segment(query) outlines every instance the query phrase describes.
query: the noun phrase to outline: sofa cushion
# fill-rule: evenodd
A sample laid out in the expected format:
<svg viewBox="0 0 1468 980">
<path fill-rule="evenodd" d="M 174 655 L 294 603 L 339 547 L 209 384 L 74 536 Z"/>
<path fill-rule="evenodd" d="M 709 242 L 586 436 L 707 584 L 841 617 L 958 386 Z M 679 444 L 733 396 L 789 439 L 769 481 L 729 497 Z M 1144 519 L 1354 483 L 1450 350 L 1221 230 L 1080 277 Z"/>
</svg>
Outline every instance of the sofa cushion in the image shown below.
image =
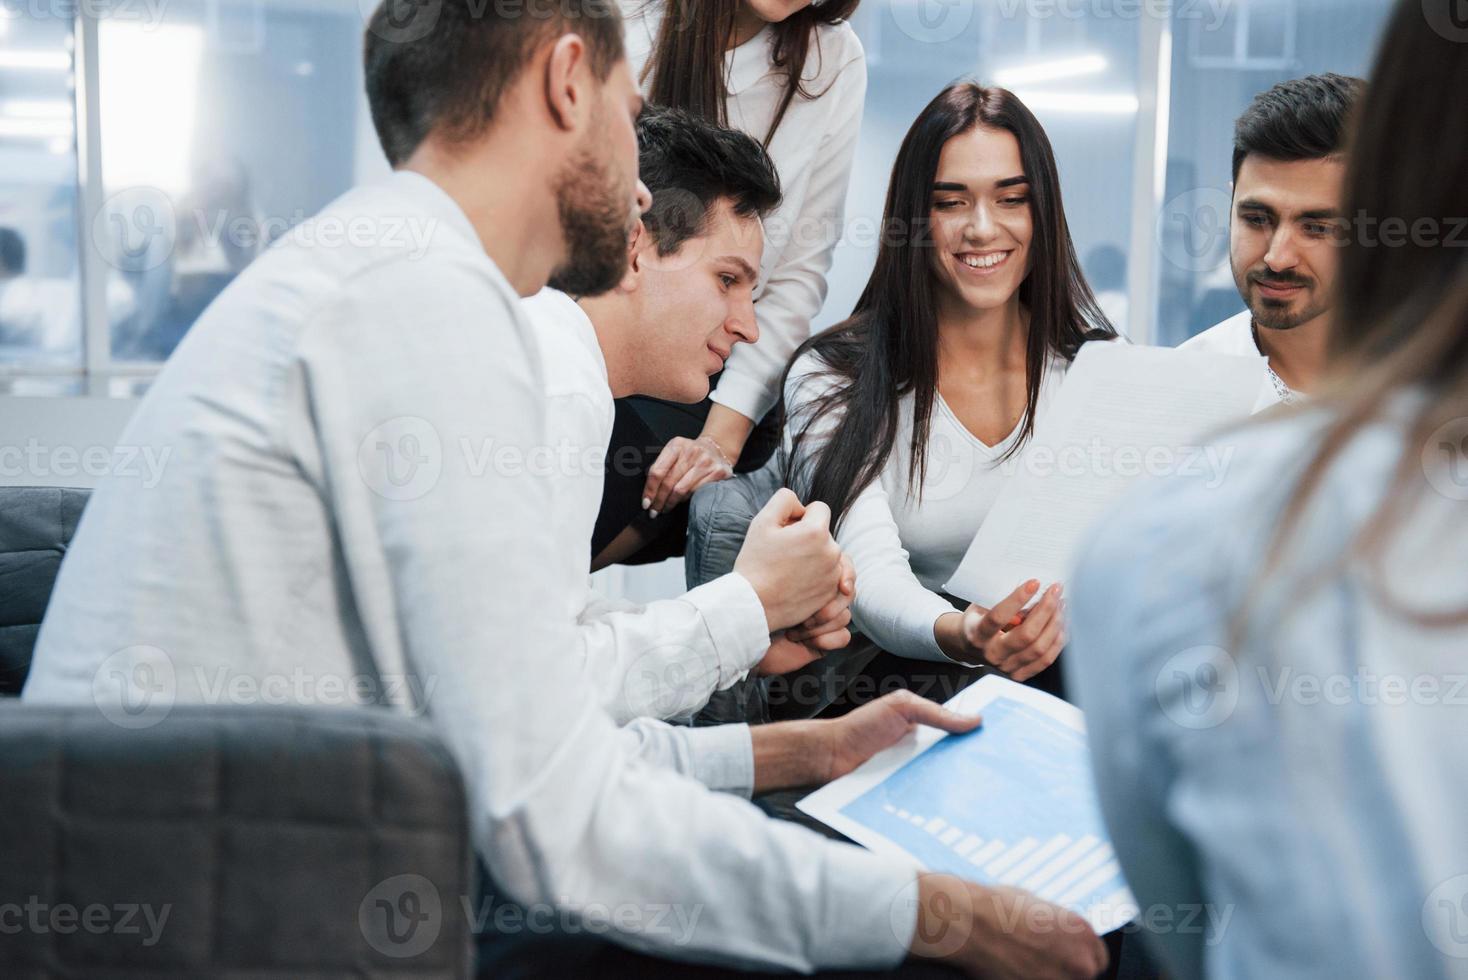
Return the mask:
<svg viewBox="0 0 1468 980">
<path fill-rule="evenodd" d="M 0 487 L 0 696 L 18 694 L 24 682 L 37 635 L 65 550 L 74 534 L 90 491 L 73 489 Z"/>
<path fill-rule="evenodd" d="M 447 751 L 426 724 L 382 709 L 345 709 L 176 706 L 149 728 L 121 728 L 92 706 L 64 707 L 13 702 L 0 711 L 0 908 L 8 917 L 0 934 L 0 977 L 70 978 L 293 977 L 461 978 L 470 974 L 472 930 L 464 907 L 474 894 L 473 861 L 463 783 Z"/>
</svg>

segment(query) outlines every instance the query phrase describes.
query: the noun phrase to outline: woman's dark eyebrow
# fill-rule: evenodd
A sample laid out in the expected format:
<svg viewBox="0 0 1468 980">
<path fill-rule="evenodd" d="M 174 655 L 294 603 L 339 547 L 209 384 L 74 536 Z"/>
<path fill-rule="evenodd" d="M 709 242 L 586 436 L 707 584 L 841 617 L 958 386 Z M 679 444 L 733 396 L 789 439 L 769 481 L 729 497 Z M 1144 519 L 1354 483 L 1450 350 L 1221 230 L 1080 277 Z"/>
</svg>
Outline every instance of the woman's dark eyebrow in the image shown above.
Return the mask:
<svg viewBox="0 0 1468 980">
<path fill-rule="evenodd" d="M 940 182 L 933 183 L 932 188 L 933 192 L 952 191 L 956 192 L 968 190 L 967 185 L 960 182 Z M 1028 177 L 1022 175 L 1015 176 L 996 181 L 994 186 L 1001 189 L 1029 183 Z"/>
</svg>

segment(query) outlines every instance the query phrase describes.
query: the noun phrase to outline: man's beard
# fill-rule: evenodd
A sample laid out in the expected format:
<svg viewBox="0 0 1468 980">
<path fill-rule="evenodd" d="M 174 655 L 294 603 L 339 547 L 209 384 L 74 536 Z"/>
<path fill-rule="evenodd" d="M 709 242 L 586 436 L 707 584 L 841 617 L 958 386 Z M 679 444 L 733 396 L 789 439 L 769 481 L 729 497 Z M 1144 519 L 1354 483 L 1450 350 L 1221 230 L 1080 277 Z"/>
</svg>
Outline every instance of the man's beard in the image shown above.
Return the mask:
<svg viewBox="0 0 1468 980">
<path fill-rule="evenodd" d="M 1311 284 L 1310 280 L 1295 275 L 1275 276 L 1249 271 L 1238 284 L 1241 295 L 1245 298 L 1254 322 L 1259 328 L 1277 330 L 1289 330 L 1316 319 L 1328 308 L 1318 303 L 1301 305 L 1293 303 L 1281 303 L 1253 294 L 1258 278 L 1280 285 L 1298 285 L 1308 288 Z"/>
<path fill-rule="evenodd" d="M 595 296 L 609 291 L 617 285 L 627 270 L 632 194 L 619 186 L 604 161 L 587 151 L 581 149 L 566 163 L 555 183 L 560 225 L 567 248 L 567 257 L 564 263 L 553 271 L 549 283 L 551 287 L 575 296 Z"/>
</svg>

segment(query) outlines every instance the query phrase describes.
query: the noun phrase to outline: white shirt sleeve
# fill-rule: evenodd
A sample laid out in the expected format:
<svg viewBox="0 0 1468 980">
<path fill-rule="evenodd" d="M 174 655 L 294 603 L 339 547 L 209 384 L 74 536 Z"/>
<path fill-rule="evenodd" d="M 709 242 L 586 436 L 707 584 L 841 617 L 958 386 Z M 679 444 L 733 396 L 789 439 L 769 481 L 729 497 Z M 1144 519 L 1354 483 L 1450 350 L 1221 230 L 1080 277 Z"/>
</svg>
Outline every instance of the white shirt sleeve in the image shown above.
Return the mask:
<svg viewBox="0 0 1468 980">
<path fill-rule="evenodd" d="M 710 789 L 748 798 L 753 794 L 754 784 L 752 735 L 747 724 L 730 724 L 705 727 L 682 727 L 651 719 L 638 719 L 623 727 L 623 734 L 632 740 L 631 752 L 648 763 L 677 772 L 696 780 Z"/>
<path fill-rule="evenodd" d="M 862 491 L 843 516 L 835 537 L 856 569 L 857 593 L 852 609 L 854 627 L 884 650 L 897 655 L 917 659 L 947 661 L 933 633 L 937 617 L 955 611 L 947 600 L 923 586 L 913 573 L 892 514 L 887 491 L 879 478 Z M 809 353 L 792 370 L 786 390 L 787 413 L 792 432 L 808 424 L 815 400 L 829 393 L 837 383 Z M 839 428 L 839 419 L 830 413 L 813 426 L 802 441 L 799 460 L 792 460 L 792 472 L 803 473 Z"/>
<path fill-rule="evenodd" d="M 827 294 L 827 277 L 844 223 L 845 201 L 859 135 L 867 81 L 865 57 L 853 35 L 857 56 L 842 67 L 821 99 L 830 103 L 829 123 L 813 162 L 805 197 L 797 213 L 790 216 L 789 238 L 777 267 L 770 273 L 755 307 L 760 337 L 757 343 L 736 345 L 711 399 L 758 423 L 778 400 L 780 379 L 795 350 L 810 336 L 812 320 L 820 311 Z"/>
<path fill-rule="evenodd" d="M 407 669 L 435 682 L 427 713 L 465 777 L 475 844 L 496 878 L 517 901 L 575 909 L 681 908 L 698 913 L 685 933 L 659 928 L 650 913 L 608 935 L 621 943 L 665 956 L 805 971 L 827 968 L 888 968 L 902 960 L 917 919 L 906 899 L 916 871 L 911 864 L 829 841 L 803 828 L 767 820 L 751 804 L 640 760 L 604 710 L 576 658 L 574 626 L 553 609 L 560 568 L 540 559 L 554 548 L 546 476 L 478 470 L 462 446 L 544 443 L 546 423 L 533 343 L 505 286 L 465 259 L 379 266 L 345 284 L 337 299 L 315 314 L 299 356 L 305 432 L 321 456 L 323 500 L 340 532 L 341 562 L 355 598 L 372 600 L 374 628 L 392 631 L 371 649 L 402 647 Z"/>
<path fill-rule="evenodd" d="M 706 705 L 711 695 L 743 679 L 762 658 L 769 647 L 769 630 L 764 609 L 752 586 L 739 573 L 731 573 L 674 599 L 638 604 L 611 601 L 588 592 L 588 602 L 578 619 L 578 648 L 586 672 L 610 716 L 621 725 L 639 717 L 674 719 L 690 716 Z"/>
</svg>

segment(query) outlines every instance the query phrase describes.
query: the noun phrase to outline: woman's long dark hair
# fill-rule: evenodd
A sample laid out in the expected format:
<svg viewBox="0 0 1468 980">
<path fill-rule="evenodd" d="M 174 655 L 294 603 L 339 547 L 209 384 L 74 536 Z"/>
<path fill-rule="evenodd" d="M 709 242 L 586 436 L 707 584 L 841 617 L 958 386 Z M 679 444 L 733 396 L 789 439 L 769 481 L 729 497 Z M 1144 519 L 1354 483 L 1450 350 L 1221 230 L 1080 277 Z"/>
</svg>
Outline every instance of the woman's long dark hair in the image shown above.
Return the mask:
<svg viewBox="0 0 1468 980">
<path fill-rule="evenodd" d="M 647 97 L 654 103 L 683 109 L 727 127 L 727 82 L 724 71 L 726 49 L 733 33 L 741 0 L 659 0 L 665 4 L 664 15 L 642 78 L 652 78 Z M 767 134 L 751 134 L 769 144 L 795 97 L 814 98 L 823 93 L 806 92 L 801 81 L 816 28 L 848 19 L 861 0 L 830 0 L 818 6 L 807 6 L 773 27 L 773 66 L 787 76 L 786 88 Z"/>
<path fill-rule="evenodd" d="M 926 449 L 938 380 L 938 283 L 931 265 L 934 244 L 929 237 L 931 197 L 942 149 L 949 140 L 979 127 L 1008 131 L 1017 139 L 1030 193 L 1034 232 L 1030 248 L 1031 269 L 1019 289 L 1019 299 L 1030 315 L 1026 354 L 1027 402 L 1019 437 L 1005 455 L 1014 453 L 1030 438 L 1047 362 L 1054 356 L 1072 360 L 1084 341 L 1116 337 L 1085 280 L 1067 227 L 1053 149 L 1040 123 L 1015 95 L 1004 89 L 963 82 L 949 86 L 925 107 L 905 136 L 894 166 L 884 209 L 883 238 L 872 274 L 850 318 L 801 345 L 791 362 L 812 349 L 836 384 L 790 422 L 795 434 L 788 481 L 805 499 L 825 501 L 837 522 L 859 494 L 877 478 L 893 452 L 899 428 L 899 401 L 910 391 L 914 397 L 908 493 L 919 493 L 926 470 Z M 816 453 L 802 452 L 802 444 L 828 416 L 840 420 L 829 442 Z"/>
<path fill-rule="evenodd" d="M 1355 123 L 1343 211 L 1349 220 L 1400 221 L 1404 227 L 1437 229 L 1430 241 L 1417 236 L 1392 248 L 1372 236 L 1364 222 L 1352 229 L 1339 260 L 1336 308 L 1329 345 L 1329 380 L 1317 403 L 1334 412 L 1289 497 L 1270 547 L 1268 568 L 1277 568 L 1303 514 L 1341 454 L 1367 426 L 1382 415 L 1391 399 L 1403 391 L 1420 391 L 1387 499 L 1361 530 L 1342 560 L 1380 558 L 1391 535 L 1428 487 L 1423 478 L 1423 448 L 1438 428 L 1468 416 L 1468 248 L 1453 240 L 1468 215 L 1468 128 L 1443 125 L 1443 97 L 1468 90 L 1468 44 L 1449 38 L 1446 25 L 1433 25 L 1420 4 L 1401 0 L 1389 25 Z M 1468 609 L 1423 613 L 1389 592 L 1385 576 L 1378 577 L 1383 600 L 1396 611 L 1429 626 L 1468 625 Z M 1326 568 L 1300 591 L 1307 592 L 1340 568 Z M 1260 575 L 1246 610 L 1265 583 Z"/>
</svg>

